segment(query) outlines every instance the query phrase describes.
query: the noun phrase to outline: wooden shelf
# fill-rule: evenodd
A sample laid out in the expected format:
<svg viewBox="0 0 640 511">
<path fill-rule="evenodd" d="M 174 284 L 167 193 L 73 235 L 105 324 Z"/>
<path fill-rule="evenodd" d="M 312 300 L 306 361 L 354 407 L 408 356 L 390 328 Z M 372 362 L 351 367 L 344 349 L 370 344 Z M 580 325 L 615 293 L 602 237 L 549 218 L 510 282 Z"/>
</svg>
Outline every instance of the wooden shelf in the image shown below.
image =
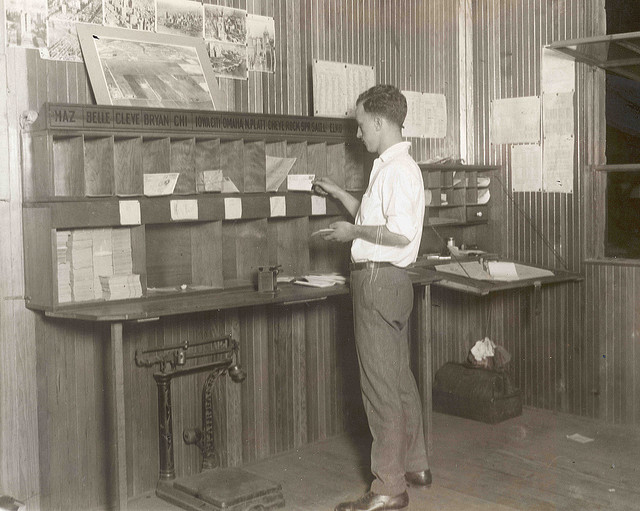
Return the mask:
<svg viewBox="0 0 640 511">
<path fill-rule="evenodd" d="M 499 167 L 493 166 L 450 164 L 419 164 L 422 171 L 426 188 L 425 193 L 427 197 L 427 207 L 429 214 L 429 226 L 469 226 L 487 224 L 489 216 L 489 208 L 487 203 L 479 203 L 480 196 L 487 190 L 490 180 L 490 173 L 494 171 Z"/>
<path fill-rule="evenodd" d="M 614 164 L 598 165 L 593 168 L 597 171 L 608 172 L 640 172 L 640 163 L 636 164 Z"/>
<path fill-rule="evenodd" d="M 219 112 L 180 111 L 76 105 L 46 104 L 36 121 L 23 135 L 25 158 L 23 215 L 24 219 L 27 303 L 30 308 L 54 311 L 86 304 L 99 307 L 112 298 L 133 301 L 162 297 L 223 293 L 254 287 L 259 267 L 280 265 L 287 274 L 299 275 L 314 271 L 347 271 L 349 251 L 330 250 L 309 235 L 345 214 L 339 205 L 305 192 L 287 191 L 286 178 L 276 192 L 267 191 L 267 157 L 296 158 L 290 173 L 326 176 L 357 195 L 367 181 L 372 161 L 357 140 L 354 120 Z M 148 174 L 177 174 L 176 186 L 171 196 L 144 196 L 144 176 Z M 217 171 L 234 183 L 238 193 L 218 193 L 205 178 L 205 171 Z M 123 256 L 117 245 L 128 239 Z M 124 270 L 113 270 L 117 257 Z M 104 122 L 92 124 L 94 117 Z"/>
</svg>

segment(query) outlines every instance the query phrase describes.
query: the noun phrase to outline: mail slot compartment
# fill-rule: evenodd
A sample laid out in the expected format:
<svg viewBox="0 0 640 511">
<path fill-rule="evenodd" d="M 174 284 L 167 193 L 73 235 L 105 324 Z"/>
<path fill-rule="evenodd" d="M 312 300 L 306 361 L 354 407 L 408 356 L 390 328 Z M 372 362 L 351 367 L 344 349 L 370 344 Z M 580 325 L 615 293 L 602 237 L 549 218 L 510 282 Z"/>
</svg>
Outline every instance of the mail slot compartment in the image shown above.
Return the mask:
<svg viewBox="0 0 640 511">
<path fill-rule="evenodd" d="M 473 221 L 488 220 L 488 214 L 489 212 L 487 206 L 483 205 L 476 205 L 472 206 L 467 206 L 466 211 L 466 221 Z"/>
</svg>

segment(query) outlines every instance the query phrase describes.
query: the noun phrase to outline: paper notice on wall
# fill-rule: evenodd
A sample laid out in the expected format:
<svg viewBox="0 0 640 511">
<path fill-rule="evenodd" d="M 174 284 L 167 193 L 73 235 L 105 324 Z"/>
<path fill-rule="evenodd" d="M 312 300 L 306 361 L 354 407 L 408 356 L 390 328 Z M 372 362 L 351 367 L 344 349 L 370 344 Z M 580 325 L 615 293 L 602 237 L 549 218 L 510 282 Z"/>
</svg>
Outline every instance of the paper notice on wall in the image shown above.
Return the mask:
<svg viewBox="0 0 640 511">
<path fill-rule="evenodd" d="M 573 193 L 574 160 L 574 137 L 568 137 L 566 138 L 545 138 L 543 146 L 543 191 L 550 192 Z"/>
<path fill-rule="evenodd" d="M 375 85 L 375 68 L 372 66 L 367 66 L 350 64 L 346 64 L 346 94 L 345 99 L 346 103 L 347 117 L 354 117 L 355 113 L 356 101 L 360 94 Z"/>
<path fill-rule="evenodd" d="M 575 90 L 575 59 L 551 49 L 543 48 L 542 53 L 541 89 L 543 93 L 554 93 L 571 92 Z"/>
<path fill-rule="evenodd" d="M 491 104 L 490 133 L 491 144 L 517 143 L 523 143 L 536 144 L 540 142 L 541 115 L 540 106 L 540 98 L 536 96 L 523 97 L 493 100 Z"/>
<path fill-rule="evenodd" d="M 515 192 L 534 192 L 542 190 L 542 152 L 541 145 L 516 145 L 511 147 L 511 160 L 512 190 Z"/>
<path fill-rule="evenodd" d="M 401 91 L 407 100 L 407 115 L 406 115 L 402 131 L 402 135 L 405 137 L 421 137 L 424 130 L 424 121 L 420 113 L 422 105 L 422 93 L 414 91 Z"/>
<path fill-rule="evenodd" d="M 404 122 L 402 133 L 404 137 L 433 138 L 445 138 L 447 129 L 447 121 L 446 98 L 443 94 L 424 93 L 412 91 L 401 91 L 407 100 L 407 115 Z"/>
<path fill-rule="evenodd" d="M 348 112 L 346 96 L 347 92 L 346 87 L 346 65 L 343 63 L 326 61 L 314 60 L 312 64 L 313 97 L 314 115 L 318 116 L 339 117 L 346 117 Z"/>
<path fill-rule="evenodd" d="M 545 139 L 550 138 L 560 138 L 573 137 L 574 133 L 574 92 L 565 92 L 563 93 L 557 93 L 543 94 L 543 136 Z"/>
<path fill-rule="evenodd" d="M 353 117 L 355 113 L 355 103 L 360 94 L 375 84 L 375 67 L 328 61 L 314 60 L 312 64 L 312 75 L 314 115 L 332 117 Z"/>
</svg>

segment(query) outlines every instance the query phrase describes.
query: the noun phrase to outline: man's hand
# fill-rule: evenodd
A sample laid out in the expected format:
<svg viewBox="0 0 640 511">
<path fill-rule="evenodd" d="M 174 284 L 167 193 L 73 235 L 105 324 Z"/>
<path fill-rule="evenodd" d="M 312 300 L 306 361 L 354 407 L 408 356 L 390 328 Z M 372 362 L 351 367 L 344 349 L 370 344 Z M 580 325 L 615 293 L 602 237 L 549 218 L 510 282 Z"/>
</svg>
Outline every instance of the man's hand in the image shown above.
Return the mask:
<svg viewBox="0 0 640 511">
<path fill-rule="evenodd" d="M 334 229 L 333 232 L 327 234 L 323 236 L 324 239 L 330 241 L 345 242 L 349 242 L 354 240 L 357 236 L 357 231 L 355 225 L 345 221 L 340 221 L 331 224 L 330 228 Z"/>
<path fill-rule="evenodd" d="M 324 196 L 329 195 L 335 198 L 339 193 L 343 191 L 341 188 L 330 179 L 325 177 L 320 177 L 313 180 L 312 187 L 313 191 L 319 195 Z"/>
<path fill-rule="evenodd" d="M 312 184 L 312 188 L 314 192 L 321 196 L 329 196 L 340 201 L 347 211 L 355 218 L 360 204 L 360 201 L 340 187 L 330 179 L 326 177 L 319 177 L 314 180 Z"/>
</svg>

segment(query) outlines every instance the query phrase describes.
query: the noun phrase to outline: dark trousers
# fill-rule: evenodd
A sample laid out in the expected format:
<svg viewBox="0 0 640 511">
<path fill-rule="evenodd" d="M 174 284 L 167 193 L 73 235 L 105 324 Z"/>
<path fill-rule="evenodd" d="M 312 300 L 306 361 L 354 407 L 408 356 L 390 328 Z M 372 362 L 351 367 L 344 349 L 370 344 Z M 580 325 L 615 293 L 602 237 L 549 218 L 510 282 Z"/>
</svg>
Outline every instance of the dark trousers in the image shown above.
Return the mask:
<svg viewBox="0 0 640 511">
<path fill-rule="evenodd" d="M 409 317 L 413 306 L 413 288 L 406 270 L 388 266 L 375 269 L 364 269 L 351 272 L 351 286 L 354 314 L 355 336 L 360 372 L 362 398 L 373 440 L 371 451 L 371 471 L 375 478 L 371 486 L 371 491 L 385 495 L 398 495 L 406 489 L 404 478 L 405 472 L 426 470 L 428 465 L 424 439 L 421 402 L 414 376 L 410 370 L 408 340 Z"/>
</svg>

